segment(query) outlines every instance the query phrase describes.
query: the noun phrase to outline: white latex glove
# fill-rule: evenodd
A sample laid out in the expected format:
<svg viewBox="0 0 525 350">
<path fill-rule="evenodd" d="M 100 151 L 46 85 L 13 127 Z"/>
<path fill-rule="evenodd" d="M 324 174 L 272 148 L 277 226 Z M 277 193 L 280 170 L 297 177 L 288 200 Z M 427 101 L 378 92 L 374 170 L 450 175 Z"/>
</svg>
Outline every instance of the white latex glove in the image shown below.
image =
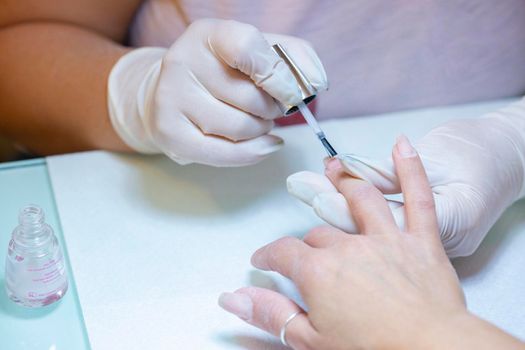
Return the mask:
<svg viewBox="0 0 525 350">
<path fill-rule="evenodd" d="M 415 145 L 424 163 L 434 195 L 441 236 L 442 241 L 449 257 L 467 256 L 475 251 L 488 231 L 508 206 L 525 195 L 525 98 L 518 102 L 502 110 L 477 119 L 460 120 L 447 123 L 432 130 Z M 290 176 L 287 182 L 289 192 L 314 208 L 316 213 L 327 222 L 349 233 L 358 233 L 346 202 L 325 176 L 309 172 L 300 172 Z M 354 155 L 341 155 L 339 157 L 346 171 L 351 175 L 371 182 L 385 194 L 393 194 L 401 192 L 391 158 L 381 161 Z M 390 207 L 399 226 L 404 228 L 404 219 L 402 203 L 390 201 Z"/>
<path fill-rule="evenodd" d="M 292 37 L 261 33 L 253 26 L 233 21 L 205 19 L 193 22 L 169 49 L 157 48 L 143 48 L 134 50 L 122 57 L 114 66 L 108 79 L 108 97 L 109 113 L 113 127 L 126 144 L 136 151 L 144 153 L 164 153 L 179 164 L 198 163 L 216 166 L 240 166 L 256 163 L 281 147 L 282 139 L 268 134 L 274 125 L 272 120 L 282 115 L 274 98 L 288 105 L 295 105 L 302 100 L 297 83 L 287 65 L 271 48 L 272 44 L 281 43 L 319 91 L 327 88 L 327 78 L 321 62 L 312 48 L 306 41 Z"/>
</svg>

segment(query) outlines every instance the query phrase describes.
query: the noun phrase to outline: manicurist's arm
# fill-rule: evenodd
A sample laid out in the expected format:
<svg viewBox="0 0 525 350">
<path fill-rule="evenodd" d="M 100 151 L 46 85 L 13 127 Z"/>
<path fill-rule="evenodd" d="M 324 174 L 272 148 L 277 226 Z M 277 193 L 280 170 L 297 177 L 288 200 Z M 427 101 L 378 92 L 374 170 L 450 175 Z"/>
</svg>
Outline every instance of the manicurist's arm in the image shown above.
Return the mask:
<svg viewBox="0 0 525 350">
<path fill-rule="evenodd" d="M 46 154 L 99 148 L 111 150 L 132 150 L 142 153 L 163 153 L 179 164 L 200 163 L 215 166 L 241 166 L 256 163 L 280 148 L 283 140 L 271 134 L 274 119 L 283 115 L 276 100 L 286 106 L 295 106 L 302 100 L 298 84 L 287 65 L 271 48 L 272 44 L 281 43 L 319 91 L 327 87 L 327 81 L 323 67 L 311 46 L 300 38 L 263 33 L 251 25 L 233 21 L 210 19 L 195 19 L 169 48 L 126 48 L 121 45 L 139 2 L 91 1 L 18 2 L 13 0 L 0 4 L 0 51 L 8 53 L 0 58 L 0 133 L 37 153 Z"/>
<path fill-rule="evenodd" d="M 0 134 L 21 144 L 31 151 L 41 154 L 49 154 L 98 148 L 117 150 L 128 149 L 112 128 L 108 115 L 106 97 L 107 77 L 113 65 L 127 50 L 122 43 L 139 1 L 69 0 L 42 1 L 34 0 L 22 1 L 6 0 L 0 3 L 0 91 Z"/>
</svg>

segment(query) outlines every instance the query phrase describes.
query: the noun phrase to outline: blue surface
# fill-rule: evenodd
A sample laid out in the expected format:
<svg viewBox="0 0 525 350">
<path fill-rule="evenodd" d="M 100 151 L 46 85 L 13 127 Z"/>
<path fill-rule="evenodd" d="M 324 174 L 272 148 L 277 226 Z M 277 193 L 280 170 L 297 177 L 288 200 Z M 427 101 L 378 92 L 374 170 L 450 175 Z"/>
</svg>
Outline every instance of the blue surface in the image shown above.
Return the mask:
<svg viewBox="0 0 525 350">
<path fill-rule="evenodd" d="M 0 349 L 5 350 L 34 349 L 57 350 L 81 350 L 90 348 L 75 285 L 69 263 L 69 259 L 63 240 L 63 236 L 44 159 L 32 160 L 0 164 Z M 30 203 L 37 204 L 45 210 L 46 220 L 53 228 L 64 251 L 68 265 L 69 283 L 69 290 L 61 301 L 46 307 L 37 309 L 30 309 L 19 306 L 11 302 L 7 297 L 4 284 L 5 262 L 8 244 L 12 231 L 17 224 L 18 209 Z"/>
</svg>

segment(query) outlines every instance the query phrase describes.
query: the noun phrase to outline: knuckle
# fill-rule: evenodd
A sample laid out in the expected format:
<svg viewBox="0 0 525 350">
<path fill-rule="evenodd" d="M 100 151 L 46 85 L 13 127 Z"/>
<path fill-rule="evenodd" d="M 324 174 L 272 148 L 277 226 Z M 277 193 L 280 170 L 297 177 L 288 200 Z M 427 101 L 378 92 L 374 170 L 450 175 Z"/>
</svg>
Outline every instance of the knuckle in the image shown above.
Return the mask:
<svg viewBox="0 0 525 350">
<path fill-rule="evenodd" d="M 332 227 L 327 225 L 322 225 L 324 226 L 319 226 L 312 229 L 304 236 L 303 241 L 307 243 L 310 242 L 317 242 L 322 239 L 328 234 L 334 230 L 336 229 Z"/>
<path fill-rule="evenodd" d="M 318 226 L 313 228 L 306 234 L 304 238 L 306 239 L 310 239 L 318 237 L 320 235 L 324 234 L 329 228 L 329 226 L 325 225 L 321 226 Z"/>
</svg>

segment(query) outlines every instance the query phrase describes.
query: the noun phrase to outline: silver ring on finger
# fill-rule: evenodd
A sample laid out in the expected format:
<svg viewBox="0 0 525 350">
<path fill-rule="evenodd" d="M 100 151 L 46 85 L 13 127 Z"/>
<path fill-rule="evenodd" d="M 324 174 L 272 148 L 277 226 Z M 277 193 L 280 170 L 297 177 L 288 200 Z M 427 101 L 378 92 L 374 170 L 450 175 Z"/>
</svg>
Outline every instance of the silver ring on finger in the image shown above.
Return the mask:
<svg viewBox="0 0 525 350">
<path fill-rule="evenodd" d="M 286 340 L 286 329 L 289 323 L 297 316 L 303 312 L 304 311 L 299 310 L 291 314 L 285 321 L 283 325 L 280 330 L 280 339 L 281 343 L 285 346 L 289 346 Z"/>
</svg>

